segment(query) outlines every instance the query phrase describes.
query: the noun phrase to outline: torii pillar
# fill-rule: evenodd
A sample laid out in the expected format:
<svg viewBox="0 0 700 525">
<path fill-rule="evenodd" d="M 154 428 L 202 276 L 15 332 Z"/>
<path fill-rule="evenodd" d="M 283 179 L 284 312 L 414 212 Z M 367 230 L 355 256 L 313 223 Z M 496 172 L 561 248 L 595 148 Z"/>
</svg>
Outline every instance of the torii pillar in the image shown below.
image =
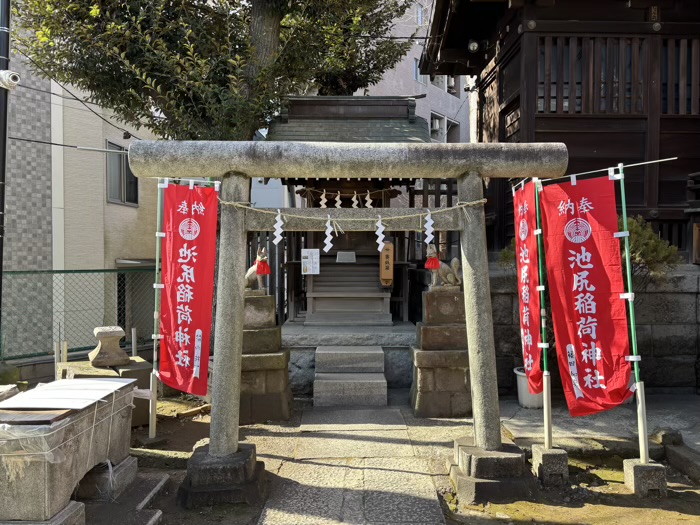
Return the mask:
<svg viewBox="0 0 700 525">
<path fill-rule="evenodd" d="M 317 143 L 285 142 L 133 141 L 129 151 L 130 166 L 136 177 L 223 177 L 220 200 L 240 204 L 249 202 L 249 178 L 332 178 L 457 179 L 460 203 L 483 199 L 483 178 L 555 178 L 564 175 L 569 159 L 564 143 L 495 144 Z M 187 507 L 240 502 L 253 503 L 262 497 L 264 467 L 256 459 L 254 445 L 242 445 L 238 442 L 242 349 L 246 231 L 273 231 L 274 215 L 261 214 L 241 206 L 222 206 L 220 235 L 216 319 L 214 337 L 214 376 L 212 394 L 212 419 L 209 445 L 197 449 L 188 463 L 188 474 L 179 492 L 179 502 Z M 462 502 L 496 499 L 503 491 L 515 496 L 526 494 L 531 480 L 526 475 L 524 454 L 515 445 L 502 443 L 484 213 L 483 206 L 470 206 L 434 215 L 435 230 L 457 230 L 460 234 L 474 429 L 474 438 L 455 440 L 455 459 L 450 474 Z M 287 218 L 285 231 L 323 231 L 326 216 L 344 219 L 344 231 L 374 231 L 374 225 L 365 219 L 376 218 L 377 209 L 294 209 L 294 214 L 305 218 Z M 420 218 L 405 218 L 407 209 L 389 208 L 380 210 L 387 230 L 422 231 Z"/>
</svg>

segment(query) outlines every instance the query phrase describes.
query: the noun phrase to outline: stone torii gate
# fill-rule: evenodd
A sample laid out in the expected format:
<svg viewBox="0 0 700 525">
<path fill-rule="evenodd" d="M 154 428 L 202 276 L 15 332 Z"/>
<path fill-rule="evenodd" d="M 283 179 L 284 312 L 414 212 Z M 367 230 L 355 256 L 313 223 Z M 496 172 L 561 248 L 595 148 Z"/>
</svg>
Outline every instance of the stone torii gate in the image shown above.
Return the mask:
<svg viewBox="0 0 700 525">
<path fill-rule="evenodd" d="M 560 143 L 494 144 L 318 143 L 290 142 L 143 141 L 133 141 L 129 151 L 131 171 L 138 177 L 184 178 L 205 177 L 223 178 L 220 197 L 223 202 L 249 203 L 250 178 L 333 178 L 456 179 L 460 204 L 483 199 L 482 178 L 555 178 L 563 175 L 569 162 L 566 146 Z M 261 462 L 256 465 L 254 445 L 239 445 L 239 417 L 247 231 L 274 231 L 274 216 L 241 206 L 222 206 L 221 213 L 215 332 L 210 445 L 196 450 L 188 465 L 188 475 L 180 491 L 180 501 L 187 507 L 223 502 L 251 502 L 256 499 L 263 470 Z M 435 231 L 460 231 L 460 240 L 475 440 L 469 454 L 485 453 L 490 459 L 503 451 L 501 436 L 484 212 L 483 206 L 459 207 L 433 215 Z M 398 208 L 366 209 L 295 209 L 284 225 L 285 231 L 324 231 L 326 218 L 341 219 L 344 231 L 374 231 L 373 218 L 380 214 L 388 231 L 421 231 L 420 217 L 405 218 L 407 210 Z"/>
</svg>

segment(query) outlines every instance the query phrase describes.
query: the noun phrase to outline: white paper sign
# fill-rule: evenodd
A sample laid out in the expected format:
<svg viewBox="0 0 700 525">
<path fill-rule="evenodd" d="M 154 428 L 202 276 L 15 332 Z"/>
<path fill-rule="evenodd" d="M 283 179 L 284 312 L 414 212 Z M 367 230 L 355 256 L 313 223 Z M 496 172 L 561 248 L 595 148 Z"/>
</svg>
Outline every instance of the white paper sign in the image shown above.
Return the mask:
<svg viewBox="0 0 700 525">
<path fill-rule="evenodd" d="M 302 275 L 316 275 L 320 274 L 320 249 L 302 249 Z"/>
</svg>

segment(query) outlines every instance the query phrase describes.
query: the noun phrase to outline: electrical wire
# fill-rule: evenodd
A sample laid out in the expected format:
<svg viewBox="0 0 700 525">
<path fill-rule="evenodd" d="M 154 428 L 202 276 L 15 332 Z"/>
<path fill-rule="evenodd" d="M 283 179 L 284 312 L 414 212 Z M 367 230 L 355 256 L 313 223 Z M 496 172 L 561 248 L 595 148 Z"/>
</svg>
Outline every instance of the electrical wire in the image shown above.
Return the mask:
<svg viewBox="0 0 700 525">
<path fill-rule="evenodd" d="M 52 76 L 32 58 L 20 49 L 16 48 L 16 50 L 34 65 L 38 69 L 44 73 L 44 75 L 55 82 L 77 101 L 86 107 L 89 111 L 109 125 L 125 133 L 127 133 L 132 137 L 140 140 L 140 138 L 124 128 L 118 126 L 98 113 L 93 109 L 82 99 L 69 90 L 66 86 L 59 82 Z"/>
<path fill-rule="evenodd" d="M 97 148 L 90 147 L 65 144 L 39 140 L 37 139 L 29 139 L 25 138 L 8 136 L 8 139 L 18 141 L 46 145 L 62 147 L 80 150 L 107 153 L 124 154 L 128 154 L 128 150 L 109 150 Z"/>
</svg>

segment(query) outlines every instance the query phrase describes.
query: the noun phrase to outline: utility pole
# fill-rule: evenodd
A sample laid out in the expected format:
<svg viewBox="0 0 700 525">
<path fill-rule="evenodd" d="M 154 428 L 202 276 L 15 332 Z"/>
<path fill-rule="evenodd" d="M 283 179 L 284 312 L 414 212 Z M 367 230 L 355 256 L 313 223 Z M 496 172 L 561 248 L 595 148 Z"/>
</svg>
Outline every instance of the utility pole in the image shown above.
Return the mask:
<svg viewBox="0 0 700 525">
<path fill-rule="evenodd" d="M 10 0 L 0 0 L 0 72 L 2 83 L 0 90 L 0 316 L 2 312 L 2 282 L 4 257 L 5 217 L 6 171 L 7 166 L 8 120 L 9 92 L 19 81 L 19 75 L 9 73 L 10 37 Z M 2 355 L 4 341 L 0 335 L 0 355 Z"/>
</svg>

